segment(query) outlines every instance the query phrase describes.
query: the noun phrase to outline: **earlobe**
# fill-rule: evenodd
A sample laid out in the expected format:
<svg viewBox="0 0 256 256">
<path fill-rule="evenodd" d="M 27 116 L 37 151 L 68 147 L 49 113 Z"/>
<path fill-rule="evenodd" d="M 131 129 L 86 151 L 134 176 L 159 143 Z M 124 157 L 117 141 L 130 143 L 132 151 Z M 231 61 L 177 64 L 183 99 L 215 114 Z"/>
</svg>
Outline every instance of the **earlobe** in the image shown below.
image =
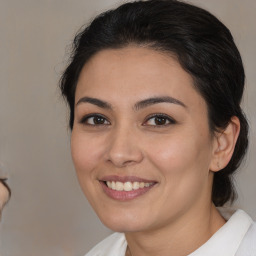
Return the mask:
<svg viewBox="0 0 256 256">
<path fill-rule="evenodd" d="M 233 154 L 237 140 L 240 130 L 240 122 L 238 118 L 239 117 L 233 116 L 230 121 L 227 127 L 223 130 L 215 134 L 212 160 L 210 166 L 210 170 L 214 172 L 220 171 L 222 169 L 226 167 L 230 160 Z"/>
</svg>

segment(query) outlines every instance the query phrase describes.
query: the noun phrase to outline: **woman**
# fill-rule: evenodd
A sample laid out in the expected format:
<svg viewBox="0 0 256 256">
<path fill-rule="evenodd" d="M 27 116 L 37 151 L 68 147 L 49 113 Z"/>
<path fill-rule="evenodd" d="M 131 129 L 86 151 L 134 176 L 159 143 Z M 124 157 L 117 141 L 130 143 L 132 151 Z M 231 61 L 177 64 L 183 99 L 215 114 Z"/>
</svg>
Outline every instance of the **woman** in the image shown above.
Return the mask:
<svg viewBox="0 0 256 256">
<path fill-rule="evenodd" d="M 189 255 L 197 256 L 202 255 L 256 255 L 256 226 L 248 215 L 241 210 L 232 213 L 221 211 L 218 207 L 234 200 L 235 194 L 232 182 L 232 175 L 239 166 L 246 151 L 248 142 L 247 138 L 248 128 L 246 119 L 240 107 L 244 84 L 244 71 L 240 55 L 229 31 L 223 24 L 208 12 L 197 7 L 176 0 L 151 0 L 124 4 L 118 8 L 102 14 L 76 36 L 70 63 L 62 77 L 60 85 L 62 92 L 70 107 L 71 148 L 73 160 L 81 187 L 88 200 L 103 223 L 116 232 L 91 250 L 87 255 L 133 255 L 174 255 L 178 256 Z"/>
</svg>

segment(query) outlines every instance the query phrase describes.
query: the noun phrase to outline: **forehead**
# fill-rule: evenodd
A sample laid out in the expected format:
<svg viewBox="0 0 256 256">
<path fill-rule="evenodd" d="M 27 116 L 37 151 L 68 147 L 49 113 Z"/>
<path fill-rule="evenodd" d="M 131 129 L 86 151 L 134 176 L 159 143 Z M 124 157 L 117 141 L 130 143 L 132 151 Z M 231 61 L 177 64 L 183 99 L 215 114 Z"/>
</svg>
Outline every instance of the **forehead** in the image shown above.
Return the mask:
<svg viewBox="0 0 256 256">
<path fill-rule="evenodd" d="M 137 47 L 133 46 L 119 49 L 112 49 L 102 50 L 90 59 L 84 66 L 82 70 L 78 81 L 76 93 L 76 102 L 80 96 L 102 96 L 114 101 L 117 99 L 124 101 L 133 100 L 142 100 L 147 97 L 167 95 L 189 103 L 197 103 L 205 105 L 204 100 L 194 88 L 192 77 L 183 69 L 175 58 L 168 54 L 147 48 L 143 47 Z"/>
</svg>

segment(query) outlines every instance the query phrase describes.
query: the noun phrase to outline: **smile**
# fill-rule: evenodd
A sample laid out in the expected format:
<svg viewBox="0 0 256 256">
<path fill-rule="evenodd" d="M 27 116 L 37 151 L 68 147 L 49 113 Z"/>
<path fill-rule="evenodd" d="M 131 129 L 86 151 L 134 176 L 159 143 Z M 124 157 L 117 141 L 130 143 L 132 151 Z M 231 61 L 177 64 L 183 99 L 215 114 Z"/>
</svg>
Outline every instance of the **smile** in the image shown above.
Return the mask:
<svg viewBox="0 0 256 256">
<path fill-rule="evenodd" d="M 106 183 L 107 187 L 113 190 L 120 191 L 129 191 L 136 190 L 140 189 L 147 188 L 153 185 L 153 182 L 148 183 L 144 182 L 133 182 L 127 181 L 129 182 L 124 182 L 124 183 L 119 181 L 115 182 L 116 181 L 107 181 Z"/>
<path fill-rule="evenodd" d="M 123 177 L 117 176 L 108 176 L 101 179 L 100 178 L 100 183 L 106 195 L 114 200 L 123 201 L 131 200 L 141 196 L 151 190 L 158 182 L 151 180 L 147 180 L 139 178 L 140 177 L 130 176 Z"/>
</svg>

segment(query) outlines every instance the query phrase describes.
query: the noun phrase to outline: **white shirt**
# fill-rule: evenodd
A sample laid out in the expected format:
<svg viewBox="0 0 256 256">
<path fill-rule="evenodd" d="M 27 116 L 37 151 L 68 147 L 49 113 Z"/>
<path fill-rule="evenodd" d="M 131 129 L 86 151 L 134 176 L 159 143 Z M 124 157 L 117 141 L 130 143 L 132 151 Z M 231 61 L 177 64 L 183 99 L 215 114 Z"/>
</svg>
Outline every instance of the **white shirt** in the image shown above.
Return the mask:
<svg viewBox="0 0 256 256">
<path fill-rule="evenodd" d="M 250 217 L 243 210 L 238 210 L 230 216 L 227 212 L 220 210 L 222 215 L 227 221 L 209 240 L 195 251 L 187 256 L 256 256 L 256 225 Z M 84 256 L 125 256 L 127 245 L 124 233 L 114 233 L 105 239 L 97 245 L 89 252 Z"/>
</svg>

